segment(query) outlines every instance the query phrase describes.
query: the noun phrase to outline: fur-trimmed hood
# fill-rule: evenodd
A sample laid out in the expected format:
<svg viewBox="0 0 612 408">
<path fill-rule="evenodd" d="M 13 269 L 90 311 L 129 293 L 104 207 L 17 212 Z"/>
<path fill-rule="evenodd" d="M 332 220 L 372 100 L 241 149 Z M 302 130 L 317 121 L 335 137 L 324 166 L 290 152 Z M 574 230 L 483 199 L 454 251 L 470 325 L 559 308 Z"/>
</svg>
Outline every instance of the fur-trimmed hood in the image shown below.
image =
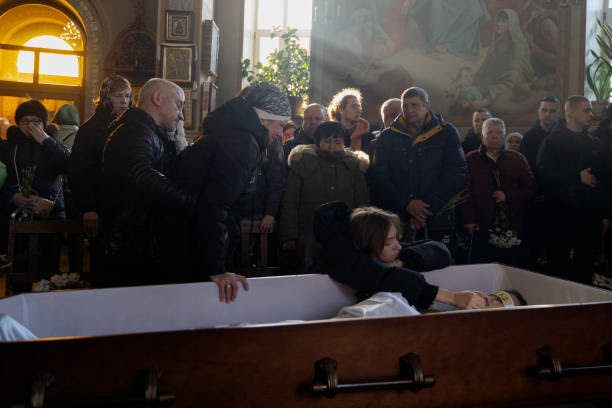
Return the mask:
<svg viewBox="0 0 612 408">
<path fill-rule="evenodd" d="M 297 163 L 308 157 L 318 158 L 319 148 L 313 144 L 307 145 L 300 145 L 293 148 L 288 158 L 288 163 L 290 167 L 294 167 L 296 163 Z M 365 173 L 370 163 L 369 156 L 365 153 L 361 151 L 353 151 L 348 148 L 344 148 L 345 157 L 341 160 L 349 166 L 354 165 L 358 166 L 358 167 L 361 172 Z"/>
</svg>

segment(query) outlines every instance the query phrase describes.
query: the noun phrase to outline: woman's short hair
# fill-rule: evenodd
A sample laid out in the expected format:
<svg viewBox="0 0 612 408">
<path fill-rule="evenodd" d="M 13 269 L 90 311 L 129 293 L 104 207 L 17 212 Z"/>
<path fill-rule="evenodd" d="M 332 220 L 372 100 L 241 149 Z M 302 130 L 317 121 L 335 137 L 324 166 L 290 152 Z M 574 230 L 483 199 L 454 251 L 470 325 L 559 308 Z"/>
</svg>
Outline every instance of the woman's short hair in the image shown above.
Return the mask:
<svg viewBox="0 0 612 408">
<path fill-rule="evenodd" d="M 396 229 L 398 236 L 401 232 L 401 226 L 399 217 L 395 213 L 388 212 L 376 207 L 360 207 L 352 211 L 349 221 L 354 244 L 361 250 L 372 256 L 378 256 L 383 250 L 389 229 L 393 225 Z"/>
<path fill-rule="evenodd" d="M 108 112 L 112 112 L 113 108 L 111 99 L 110 98 L 113 93 L 127 89 L 131 89 L 131 85 L 129 81 L 124 77 L 120 75 L 113 75 L 108 77 L 103 80 L 100 86 L 99 92 L 99 96 L 94 100 L 94 104 L 101 107 Z M 133 107 L 132 106 L 132 101 L 130 98 L 129 108 Z"/>
<path fill-rule="evenodd" d="M 15 112 L 15 123 L 18 125 L 23 117 L 28 116 L 34 116 L 39 118 L 42 122 L 44 129 L 49 123 L 49 114 L 47 110 L 43 104 L 37 100 L 31 99 L 20 104 L 17 108 Z"/>
<path fill-rule="evenodd" d="M 282 131 L 285 132 L 287 130 L 292 128 L 293 129 L 297 130 L 297 128 L 296 124 L 292 121 L 288 121 L 283 127 Z"/>
<path fill-rule="evenodd" d="M 339 122 L 341 119 L 340 113 L 340 109 L 345 109 L 348 103 L 350 98 L 356 98 L 361 104 L 362 98 L 362 94 L 358 89 L 352 88 L 345 88 L 339 92 L 334 95 L 327 109 L 328 117 L 334 120 Z"/>
<path fill-rule="evenodd" d="M 323 123 L 317 127 L 313 136 L 313 137 L 318 147 L 320 145 L 320 141 L 329 137 L 338 138 L 343 139 L 345 147 L 346 146 L 350 145 L 350 135 L 348 131 L 341 123 L 337 122 L 328 121 Z"/>
</svg>

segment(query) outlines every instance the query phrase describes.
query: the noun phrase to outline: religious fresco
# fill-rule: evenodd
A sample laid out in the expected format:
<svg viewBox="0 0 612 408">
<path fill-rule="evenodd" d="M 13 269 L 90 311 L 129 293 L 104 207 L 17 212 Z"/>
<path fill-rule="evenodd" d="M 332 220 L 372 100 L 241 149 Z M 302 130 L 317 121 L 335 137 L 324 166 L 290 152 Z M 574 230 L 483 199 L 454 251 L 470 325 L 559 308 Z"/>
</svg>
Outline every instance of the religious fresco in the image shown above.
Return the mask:
<svg viewBox="0 0 612 408">
<path fill-rule="evenodd" d="M 313 25 L 313 57 L 318 51 L 328 80 L 320 95 L 325 103 L 332 92 L 343 86 L 353 86 L 361 89 L 364 94 L 364 112 L 369 118 L 376 114 L 381 102 L 390 97 L 399 97 L 403 89 L 410 86 L 421 86 L 430 93 L 434 110 L 444 112 L 448 117 L 464 116 L 484 106 L 496 114 L 519 115 L 533 111 L 539 99 L 547 95 L 564 96 L 557 83 L 559 68 L 568 63 L 559 56 L 561 47 L 567 46 L 562 25 L 568 17 L 567 2 L 554 0 L 321 0 L 314 5 L 319 14 Z"/>
</svg>

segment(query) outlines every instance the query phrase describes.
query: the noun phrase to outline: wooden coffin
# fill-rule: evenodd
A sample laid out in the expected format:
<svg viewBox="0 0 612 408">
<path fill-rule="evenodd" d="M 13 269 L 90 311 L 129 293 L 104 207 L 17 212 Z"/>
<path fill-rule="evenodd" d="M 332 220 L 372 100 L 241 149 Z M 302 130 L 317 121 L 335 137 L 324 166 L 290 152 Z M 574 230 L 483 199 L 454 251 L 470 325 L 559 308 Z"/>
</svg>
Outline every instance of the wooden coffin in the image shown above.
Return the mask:
<svg viewBox="0 0 612 408">
<path fill-rule="evenodd" d="M 35 406 L 141 406 L 170 405 L 178 407 L 388 407 L 529 406 L 558 403 L 590 402 L 612 407 L 612 376 L 609 346 L 612 341 L 612 292 L 499 265 L 455 266 L 427 273 L 427 280 L 453 290 L 473 288 L 489 292 L 508 287 L 521 291 L 532 306 L 478 311 L 451 311 L 413 316 L 329 320 L 340 308 L 355 302 L 350 290 L 322 275 L 293 276 L 250 279 L 251 291 L 241 292 L 235 304 L 219 304 L 216 285 L 209 283 L 27 294 L 0 301 L 0 312 L 8 314 L 43 339 L 0 343 L 0 396 L 3 406 L 26 403 Z"/>
</svg>

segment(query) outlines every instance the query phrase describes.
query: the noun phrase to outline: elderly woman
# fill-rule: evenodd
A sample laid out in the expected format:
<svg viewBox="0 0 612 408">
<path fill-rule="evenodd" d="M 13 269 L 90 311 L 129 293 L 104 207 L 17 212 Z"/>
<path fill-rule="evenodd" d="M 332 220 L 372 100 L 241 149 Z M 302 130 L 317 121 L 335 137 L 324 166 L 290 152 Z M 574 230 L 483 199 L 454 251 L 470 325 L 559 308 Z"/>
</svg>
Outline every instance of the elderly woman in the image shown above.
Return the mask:
<svg viewBox="0 0 612 408">
<path fill-rule="evenodd" d="M 412 247 L 398 241 L 400 230 L 399 216 L 374 207 L 358 208 L 352 211 L 345 203 L 333 202 L 317 208 L 314 226 L 314 233 L 324 250 L 323 271 L 329 274 L 334 280 L 349 285 L 357 292 L 358 298 L 366 298 L 375 292 L 400 292 L 409 303 L 419 309 L 428 309 L 435 300 L 462 309 L 484 308 L 487 304 L 487 297 L 484 293 L 472 291 L 451 292 L 428 283 L 423 275 L 416 271 L 426 271 L 448 266 L 451 261 L 450 253 L 443 243 L 432 242 Z"/>
<path fill-rule="evenodd" d="M 99 90 L 99 96 L 94 102 L 96 109 L 94 114 L 82 125 L 77 134 L 74 143 L 70 160 L 70 167 L 69 180 L 74 196 L 75 205 L 82 214 L 84 229 L 86 234 L 91 237 L 97 236 L 99 232 L 99 182 L 100 178 L 102 154 L 107 136 L 107 128 L 111 121 L 132 106 L 131 93 L 131 86 L 128 80 L 118 75 L 113 75 L 103 80 Z"/>
<path fill-rule="evenodd" d="M 58 139 L 69 149 L 72 149 L 76 135 L 79 129 L 79 123 L 80 123 L 78 111 L 73 105 L 65 104 L 58 109 L 53 118 L 52 123 L 58 125 L 59 129 Z"/>
<path fill-rule="evenodd" d="M 359 90 L 351 88 L 346 88 L 334 95 L 327 109 L 329 118 L 342 124 L 348 130 L 350 137 L 350 148 L 354 151 L 366 151 L 369 144 L 375 137 L 370 130 L 370 125 L 365 119 L 361 118 L 362 109 L 361 104 L 362 100 L 362 96 Z"/>
<path fill-rule="evenodd" d="M 349 135 L 345 127 L 337 122 L 325 122 L 318 127 L 314 134 L 316 145 L 301 145 L 294 148 L 289 157 L 290 173 L 281 209 L 280 226 L 280 238 L 284 250 L 299 251 L 300 258 L 304 259 L 304 271 L 309 272 L 313 265 L 313 259 L 317 249 L 312 230 L 314 211 L 321 204 L 338 200 L 344 202 L 351 208 L 369 204 L 369 195 L 364 175 L 369 163 L 366 154 L 359 152 L 354 152 L 345 148 Z"/>
<path fill-rule="evenodd" d="M 522 134 L 518 132 L 512 132 L 507 135 L 506 140 L 506 147 L 511 150 L 518 152 L 520 148 L 523 138 Z"/>
</svg>

